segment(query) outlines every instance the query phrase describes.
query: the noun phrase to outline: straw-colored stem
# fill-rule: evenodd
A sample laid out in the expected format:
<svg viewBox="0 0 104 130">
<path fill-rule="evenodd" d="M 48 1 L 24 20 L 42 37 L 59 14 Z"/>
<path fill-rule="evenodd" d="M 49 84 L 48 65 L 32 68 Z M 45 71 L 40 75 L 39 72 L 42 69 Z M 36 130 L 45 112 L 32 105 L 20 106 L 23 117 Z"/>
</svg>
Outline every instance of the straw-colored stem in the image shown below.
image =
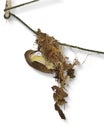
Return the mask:
<svg viewBox="0 0 104 130">
<path fill-rule="evenodd" d="M 31 3 L 39 1 L 40 0 L 34 0 L 29 2 L 28 2 L 14 6 L 13 7 L 5 8 L 4 11 L 10 10 L 16 8 L 29 4 L 31 4 Z"/>
</svg>

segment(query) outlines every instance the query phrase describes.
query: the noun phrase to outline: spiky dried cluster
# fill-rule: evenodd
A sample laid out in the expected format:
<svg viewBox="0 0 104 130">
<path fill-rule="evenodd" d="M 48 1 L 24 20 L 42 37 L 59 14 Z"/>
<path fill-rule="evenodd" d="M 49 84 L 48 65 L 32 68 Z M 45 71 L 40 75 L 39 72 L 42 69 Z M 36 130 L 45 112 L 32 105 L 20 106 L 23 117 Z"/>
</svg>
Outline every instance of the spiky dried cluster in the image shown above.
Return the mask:
<svg viewBox="0 0 104 130">
<path fill-rule="evenodd" d="M 78 64 L 78 62 L 76 59 L 73 64 L 69 63 L 68 58 L 65 57 L 62 52 L 62 48 L 59 42 L 53 37 L 52 37 L 45 33 L 41 32 L 40 28 L 39 30 L 38 28 L 37 35 L 36 42 L 38 45 L 38 51 L 41 52 L 42 55 L 46 60 L 47 61 L 52 64 L 54 69 L 50 71 L 49 71 L 51 73 L 55 72 L 55 79 L 57 80 L 58 84 L 58 86 L 54 86 L 52 87 L 53 91 L 54 91 L 53 96 L 55 103 L 55 110 L 58 111 L 59 114 L 62 119 L 65 119 L 65 116 L 63 112 L 60 107 L 61 106 L 66 104 L 67 103 L 65 98 L 68 96 L 68 95 L 65 90 L 65 87 L 68 81 L 68 79 L 74 78 L 75 77 L 74 72 L 74 66 Z M 41 66 L 40 62 L 38 68 L 37 65 L 36 61 L 29 63 L 31 62 L 28 62 L 28 58 L 26 58 L 28 63 L 32 66 L 33 67 L 39 70 L 40 67 L 40 71 L 42 71 L 42 68 L 47 72 L 46 68 L 47 70 L 47 65 L 45 66 L 42 65 L 42 67 Z M 25 54 L 25 58 L 29 53 L 29 52 L 28 50 Z M 31 50 L 30 51 L 31 53 Z"/>
</svg>

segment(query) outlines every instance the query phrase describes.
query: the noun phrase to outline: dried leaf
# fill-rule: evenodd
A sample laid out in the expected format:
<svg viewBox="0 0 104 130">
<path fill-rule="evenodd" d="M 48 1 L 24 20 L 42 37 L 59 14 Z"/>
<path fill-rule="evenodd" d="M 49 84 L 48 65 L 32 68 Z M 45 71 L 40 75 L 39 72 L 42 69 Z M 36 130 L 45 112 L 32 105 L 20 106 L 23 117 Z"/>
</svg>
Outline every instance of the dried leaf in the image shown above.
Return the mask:
<svg viewBox="0 0 104 130">
<path fill-rule="evenodd" d="M 62 98 L 64 98 L 68 96 L 68 94 L 62 89 L 64 88 L 60 88 L 56 86 L 53 86 L 52 88 L 55 92 L 56 94 Z"/>
<path fill-rule="evenodd" d="M 57 104 L 56 102 L 55 104 L 55 110 L 58 111 L 59 114 L 61 118 L 65 120 L 66 118 L 63 112 Z"/>
<path fill-rule="evenodd" d="M 63 99 L 69 95 L 63 90 L 63 89 L 56 86 L 53 86 L 52 89 L 54 90 L 54 94 L 53 95 L 54 100 L 57 104 L 63 106 L 61 105 L 65 105 L 65 103 L 67 103 L 65 99 Z"/>
</svg>

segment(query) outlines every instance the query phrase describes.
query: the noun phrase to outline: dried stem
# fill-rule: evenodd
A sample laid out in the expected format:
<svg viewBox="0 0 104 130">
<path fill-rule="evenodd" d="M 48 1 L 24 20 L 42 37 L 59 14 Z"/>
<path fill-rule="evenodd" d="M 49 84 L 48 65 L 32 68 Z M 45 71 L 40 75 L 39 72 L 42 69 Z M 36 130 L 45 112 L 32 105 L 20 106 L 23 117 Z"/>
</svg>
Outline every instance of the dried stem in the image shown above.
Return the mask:
<svg viewBox="0 0 104 130">
<path fill-rule="evenodd" d="M 18 20 L 31 31 L 36 34 L 38 33 L 35 31 L 23 21 L 18 17 L 14 14 L 10 13 L 10 15 L 11 15 Z"/>
<path fill-rule="evenodd" d="M 4 9 L 4 11 L 10 10 L 16 8 L 29 4 L 31 4 L 31 3 L 39 1 L 40 0 L 34 0 L 29 2 L 28 2 L 18 5 L 8 8 Z"/>
<path fill-rule="evenodd" d="M 84 48 L 77 46 L 71 45 L 64 43 L 59 43 L 60 45 L 69 47 L 74 48 L 85 51 L 90 52 L 96 53 L 99 54 L 104 54 L 104 52 L 95 50 Z"/>
<path fill-rule="evenodd" d="M 60 45 L 69 47 L 74 48 L 85 51 L 99 54 L 103 54 L 104 56 L 104 52 L 90 49 L 84 48 L 77 46 L 72 45 L 64 43 L 61 43 L 59 42 Z M 36 34 L 37 34 L 37 31 L 34 30 L 24 22 L 18 17 L 15 15 L 11 13 L 9 13 L 23 24 L 25 25 L 23 26 L 25 26 L 31 31 Z"/>
</svg>

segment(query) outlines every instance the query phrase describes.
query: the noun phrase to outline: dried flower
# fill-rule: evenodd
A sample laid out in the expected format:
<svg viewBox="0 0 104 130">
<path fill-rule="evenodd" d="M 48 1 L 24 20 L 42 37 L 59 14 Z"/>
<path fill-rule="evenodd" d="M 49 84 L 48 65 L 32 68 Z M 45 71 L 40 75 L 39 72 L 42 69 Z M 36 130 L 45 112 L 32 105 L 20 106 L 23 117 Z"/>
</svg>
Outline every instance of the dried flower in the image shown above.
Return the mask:
<svg viewBox="0 0 104 130">
<path fill-rule="evenodd" d="M 40 29 L 38 29 L 37 33 L 37 37 L 36 42 L 38 45 L 38 49 L 47 60 L 48 61 L 54 65 L 55 71 L 56 76 L 55 77 L 57 80 L 61 85 L 61 87 L 65 87 L 64 86 L 66 83 L 67 77 L 69 76 L 66 72 L 72 65 L 68 63 L 67 59 L 62 53 L 62 51 L 59 42 L 53 37 L 52 37 L 45 33 L 42 33 Z"/>
<path fill-rule="evenodd" d="M 69 59 L 65 57 L 62 52 L 62 49 L 59 42 L 53 37 L 52 37 L 45 33 L 41 32 L 41 31 L 39 28 L 37 32 L 36 31 L 36 35 L 37 37 L 36 42 L 38 45 L 38 47 L 37 51 L 30 50 L 26 51 L 25 55 L 26 61 L 27 61 L 29 65 L 38 70 L 47 73 L 53 73 L 55 74 L 55 78 L 59 84 L 59 86 L 53 86 L 52 89 L 54 91 L 53 96 L 55 103 L 55 110 L 57 110 L 59 114 L 62 119 L 66 119 L 64 114 L 60 107 L 66 104 L 67 102 L 65 98 L 69 95 L 65 92 L 65 87 L 68 82 L 67 78 L 73 78 L 75 77 L 74 72 L 74 66 L 78 64 L 78 62 L 76 59 L 72 64 L 67 60 Z M 36 52 L 39 51 L 41 54 L 41 56 L 37 56 Z"/>
<path fill-rule="evenodd" d="M 53 91 L 54 91 L 53 96 L 55 103 L 55 110 L 58 111 L 59 114 L 62 119 L 66 119 L 64 114 L 62 110 L 61 111 L 60 106 L 65 105 L 66 101 L 65 99 L 68 95 L 65 91 L 65 86 L 67 82 L 68 77 L 70 78 L 74 78 L 75 76 L 74 71 L 74 66 L 79 64 L 78 60 L 75 59 L 74 63 L 72 64 L 67 61 L 68 60 L 63 54 L 61 48 L 61 46 L 65 46 L 82 50 L 83 51 L 91 52 L 99 54 L 104 54 L 104 52 L 95 50 L 88 49 L 76 46 L 63 43 L 61 43 L 54 38 L 55 37 L 51 37 L 47 34 L 42 32 L 41 31 L 39 28 L 37 32 L 30 27 L 18 17 L 14 14 L 11 13 L 10 10 L 28 4 L 38 1 L 39 0 L 36 0 L 28 2 L 15 6 L 11 7 L 11 2 L 10 0 L 6 0 L 6 8 L 3 10 L 5 11 L 4 18 L 9 19 L 11 15 L 23 24 L 30 30 L 35 34 L 36 34 L 37 40 L 36 38 L 36 42 L 38 45 L 38 51 L 42 52 L 41 53 L 41 56 L 34 55 L 37 51 L 30 50 L 26 51 L 25 56 L 27 63 L 32 67 L 40 71 L 47 73 L 55 73 L 55 77 L 57 80 L 59 84 L 59 86 L 54 86 L 52 87 Z"/>
</svg>

